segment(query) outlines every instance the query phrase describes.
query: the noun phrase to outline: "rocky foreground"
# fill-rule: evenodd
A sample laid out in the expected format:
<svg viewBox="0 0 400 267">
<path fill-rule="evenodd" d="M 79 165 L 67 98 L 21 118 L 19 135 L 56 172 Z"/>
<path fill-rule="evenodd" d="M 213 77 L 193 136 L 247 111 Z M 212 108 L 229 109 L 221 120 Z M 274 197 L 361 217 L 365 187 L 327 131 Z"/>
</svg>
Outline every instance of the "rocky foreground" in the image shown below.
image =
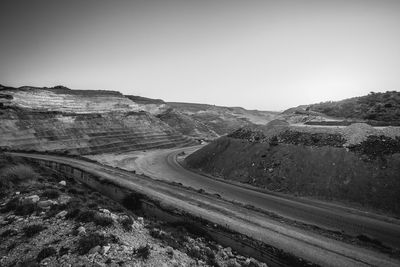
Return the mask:
<svg viewBox="0 0 400 267">
<path fill-rule="evenodd" d="M 1 157 L 0 162 L 0 266 L 267 266 L 253 259 L 242 256 L 228 248 L 224 248 L 216 243 L 196 234 L 196 230 L 189 225 L 171 224 L 142 217 L 139 206 L 134 212 L 75 181 L 37 168 L 33 169 L 24 162 L 17 162 L 13 159 Z"/>
</svg>

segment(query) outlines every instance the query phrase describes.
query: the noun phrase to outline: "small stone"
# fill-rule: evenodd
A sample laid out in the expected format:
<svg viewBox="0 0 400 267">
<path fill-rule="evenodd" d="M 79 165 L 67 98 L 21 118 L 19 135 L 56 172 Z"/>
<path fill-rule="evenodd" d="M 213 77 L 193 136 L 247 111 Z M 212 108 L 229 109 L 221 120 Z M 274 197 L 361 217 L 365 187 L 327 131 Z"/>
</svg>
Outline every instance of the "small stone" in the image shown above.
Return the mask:
<svg viewBox="0 0 400 267">
<path fill-rule="evenodd" d="M 96 246 L 91 249 L 90 250 L 88 254 L 94 254 L 98 252 L 100 252 L 101 248 L 98 244 L 97 246 Z"/>
<path fill-rule="evenodd" d="M 99 262 L 96 261 L 93 266 L 96 267 L 105 267 L 106 265 L 106 264 Z"/>
<path fill-rule="evenodd" d="M 43 200 L 38 202 L 37 201 L 37 205 L 41 208 L 48 208 L 53 205 L 57 203 L 56 201 L 50 200 Z"/>
<path fill-rule="evenodd" d="M 16 194 L 14 195 L 20 195 L 20 192 L 18 191 L 14 193 Z"/>
<path fill-rule="evenodd" d="M 106 214 L 110 214 L 111 212 L 107 209 L 99 209 L 99 211 Z"/>
<path fill-rule="evenodd" d="M 31 196 L 25 197 L 22 202 L 25 203 L 37 203 L 40 199 L 41 198 L 37 195 L 33 195 Z"/>
<path fill-rule="evenodd" d="M 58 203 L 62 205 L 64 205 L 68 203 L 70 201 L 71 197 L 67 195 L 61 195 L 58 199 Z"/>
<path fill-rule="evenodd" d="M 80 234 L 81 235 L 86 233 L 86 231 L 85 227 L 81 226 L 77 229 L 79 235 Z"/>
<path fill-rule="evenodd" d="M 102 254 L 106 254 L 110 249 L 111 247 L 108 245 L 104 246 L 102 248 Z"/>
<path fill-rule="evenodd" d="M 230 257 L 234 257 L 233 252 L 232 254 L 232 249 L 229 247 L 225 248 L 225 250 L 226 254 Z"/>
<path fill-rule="evenodd" d="M 229 259 L 228 263 L 227 261 L 227 266 L 237 267 L 241 267 L 241 265 L 234 259 Z"/>
<path fill-rule="evenodd" d="M 65 217 L 68 212 L 65 210 L 64 210 L 60 212 L 56 215 L 56 218 L 61 218 Z"/>
<path fill-rule="evenodd" d="M 172 247 L 168 246 L 166 249 L 166 253 L 170 256 L 172 257 L 174 253 L 174 251 Z"/>
<path fill-rule="evenodd" d="M 65 186 L 66 186 L 66 182 L 67 181 L 63 180 L 59 182 L 60 185 Z"/>
<path fill-rule="evenodd" d="M 120 220 L 119 219 L 119 216 L 113 213 L 111 213 L 109 214 L 112 219 L 116 221 Z"/>
</svg>

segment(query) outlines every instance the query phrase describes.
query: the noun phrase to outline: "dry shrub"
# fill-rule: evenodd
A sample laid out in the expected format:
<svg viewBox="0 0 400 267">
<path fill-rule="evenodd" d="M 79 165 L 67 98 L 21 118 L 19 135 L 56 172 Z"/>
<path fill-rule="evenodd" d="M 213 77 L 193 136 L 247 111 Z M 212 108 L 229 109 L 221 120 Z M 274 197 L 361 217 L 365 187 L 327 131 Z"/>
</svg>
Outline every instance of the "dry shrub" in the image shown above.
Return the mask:
<svg viewBox="0 0 400 267">
<path fill-rule="evenodd" d="M 139 248 L 134 249 L 133 254 L 134 254 L 139 258 L 145 259 L 144 260 L 149 258 L 151 252 L 151 248 L 148 244 L 144 246 L 140 246 Z"/>
<path fill-rule="evenodd" d="M 111 242 L 110 238 L 106 237 L 106 236 L 99 233 L 91 233 L 93 234 L 88 234 L 84 236 L 83 236 L 78 240 L 78 244 L 77 249 L 78 254 L 83 255 L 87 253 L 94 247 L 99 246 L 103 246 Z"/>
<path fill-rule="evenodd" d="M 46 247 L 42 249 L 38 255 L 36 259 L 38 261 L 36 262 L 40 262 L 44 259 L 57 254 L 57 252 L 55 248 L 51 247 Z"/>
<path fill-rule="evenodd" d="M 38 179 L 41 176 L 35 172 L 30 166 L 22 164 L 20 164 L 16 165 L 8 166 L 0 170 L 0 183 L 2 186 L 6 186 L 10 184 L 10 183 L 15 184 L 17 184 L 25 182 L 29 182 L 29 181 Z"/>
<path fill-rule="evenodd" d="M 30 225 L 23 228 L 23 233 L 24 231 L 25 236 L 30 237 L 32 237 L 38 234 L 42 231 L 46 229 L 46 227 L 39 224 L 32 224 L 34 225 Z"/>
<path fill-rule="evenodd" d="M 46 189 L 42 194 L 41 196 L 44 197 L 46 197 L 50 199 L 55 199 L 59 197 L 60 195 L 60 194 L 59 190 L 53 189 Z"/>
</svg>

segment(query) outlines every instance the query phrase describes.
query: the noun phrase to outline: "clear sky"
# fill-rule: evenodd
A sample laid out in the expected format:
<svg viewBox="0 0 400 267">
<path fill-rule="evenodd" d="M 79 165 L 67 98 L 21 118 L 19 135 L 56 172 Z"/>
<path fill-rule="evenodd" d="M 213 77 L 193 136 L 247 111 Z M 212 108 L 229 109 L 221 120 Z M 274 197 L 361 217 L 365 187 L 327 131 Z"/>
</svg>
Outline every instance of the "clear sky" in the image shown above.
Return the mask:
<svg viewBox="0 0 400 267">
<path fill-rule="evenodd" d="M 280 110 L 294 106 L 329 100 L 336 100 L 366 94 L 371 91 L 400 90 L 400 1 L 371 0 L 308 0 L 279 1 L 191 0 L 129 1 L 107 0 L 25 0 L 0 0 L 0 84 L 18 86 L 26 85 L 45 86 L 64 85 L 71 88 L 118 90 L 125 94 L 132 94 L 163 99 L 167 101 L 194 102 L 268 110 Z"/>
</svg>

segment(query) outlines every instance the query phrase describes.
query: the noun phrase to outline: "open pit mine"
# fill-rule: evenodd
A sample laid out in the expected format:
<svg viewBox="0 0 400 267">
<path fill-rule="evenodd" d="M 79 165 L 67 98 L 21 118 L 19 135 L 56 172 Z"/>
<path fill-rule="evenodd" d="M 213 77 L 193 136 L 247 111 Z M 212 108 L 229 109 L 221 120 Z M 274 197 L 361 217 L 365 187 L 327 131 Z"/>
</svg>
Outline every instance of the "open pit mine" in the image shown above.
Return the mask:
<svg viewBox="0 0 400 267">
<path fill-rule="evenodd" d="M 378 128 L 369 121 L 373 116 L 366 118 L 335 118 L 331 107 L 329 116 L 324 114 L 325 106 L 300 107 L 281 113 L 185 103 L 168 103 L 161 100 L 122 94 L 116 91 L 74 90 L 61 86 L 50 88 L 0 86 L 0 266 L 78 266 L 207 266 L 400 266 L 400 184 L 400 132 L 398 127 L 388 126 L 388 117 L 385 113 Z"/>
</svg>

